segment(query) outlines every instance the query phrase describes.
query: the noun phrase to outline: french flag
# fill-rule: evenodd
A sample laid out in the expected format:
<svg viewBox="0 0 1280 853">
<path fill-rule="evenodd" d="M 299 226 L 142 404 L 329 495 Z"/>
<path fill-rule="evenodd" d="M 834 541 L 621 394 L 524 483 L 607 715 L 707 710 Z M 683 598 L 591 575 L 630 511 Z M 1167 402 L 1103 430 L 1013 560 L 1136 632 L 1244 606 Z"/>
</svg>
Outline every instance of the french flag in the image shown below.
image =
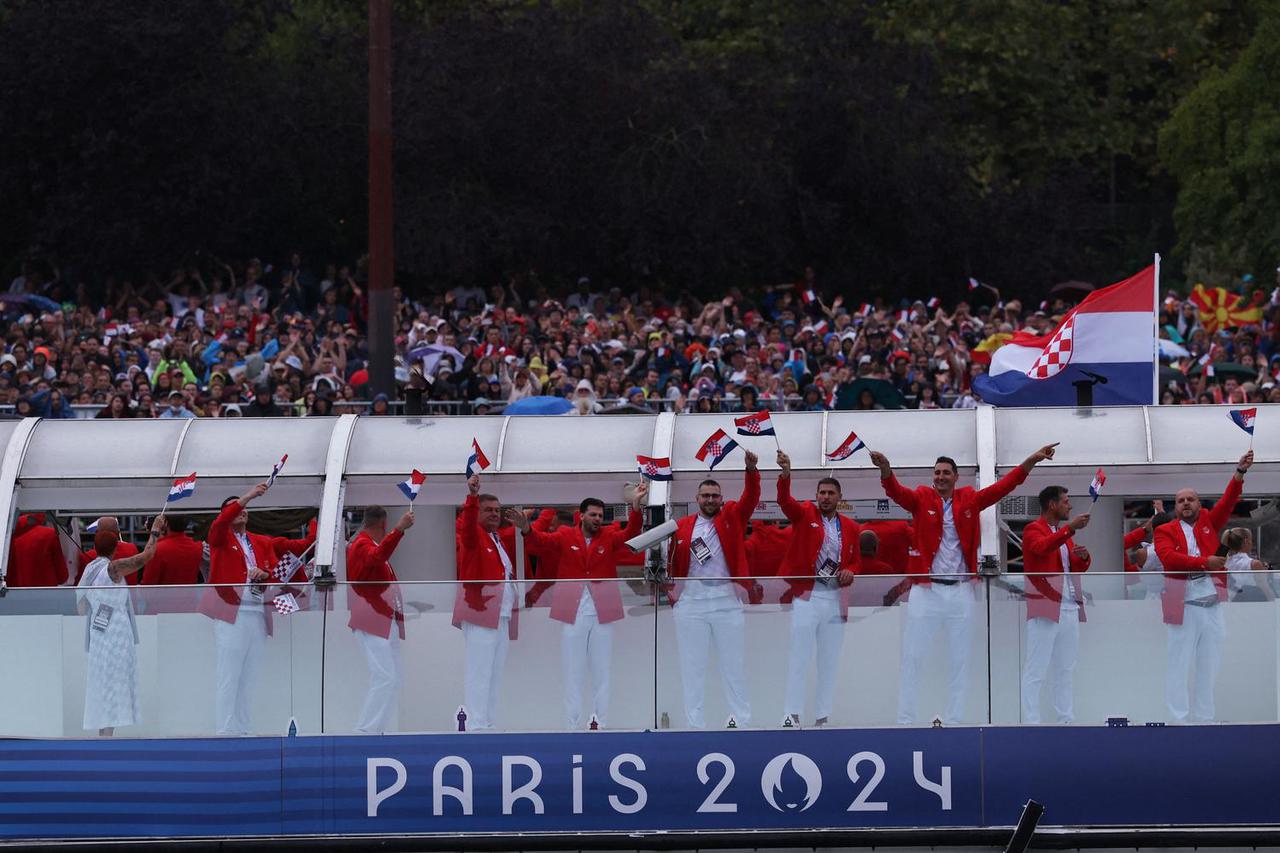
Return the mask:
<svg viewBox="0 0 1280 853">
<path fill-rule="evenodd" d="M 826 454 L 827 459 L 833 461 L 841 461 L 848 458 L 861 449 L 865 447 L 864 442 L 857 437 L 856 433 L 851 432 L 847 438 L 834 450 Z"/>
<path fill-rule="evenodd" d="M 745 436 L 776 435 L 768 410 L 763 410 L 739 418 L 735 418 L 734 422 L 737 428 L 737 434 Z"/>
<path fill-rule="evenodd" d="M 704 462 L 710 459 L 710 470 L 712 470 L 738 446 L 736 441 L 732 440 L 723 429 L 719 429 L 705 441 L 695 456 L 698 460 Z"/>
<path fill-rule="evenodd" d="M 931 309 L 937 309 L 941 304 L 940 298 L 935 296 L 930 299 L 927 304 L 927 308 Z"/>
<path fill-rule="evenodd" d="M 896 327 L 891 330 L 891 337 L 898 342 L 906 341 L 906 334 L 900 327 Z"/>
<path fill-rule="evenodd" d="M 1099 498 L 1105 484 L 1106 478 L 1104 470 L 1100 468 L 1097 471 L 1089 487 L 1089 491 L 1092 501 L 1096 502 Z"/>
<path fill-rule="evenodd" d="M 860 307 L 858 312 L 859 316 L 865 318 L 871 314 L 873 310 L 873 306 L 867 303 L 863 303 Z"/>
<path fill-rule="evenodd" d="M 1254 434 L 1254 426 L 1257 412 L 1256 408 L 1230 410 L 1229 415 L 1231 420 L 1239 427 L 1251 436 Z"/>
<path fill-rule="evenodd" d="M 194 472 L 186 477 L 178 479 L 173 482 L 167 498 L 167 503 L 171 503 L 191 496 L 195 490 L 197 474 Z"/>
<path fill-rule="evenodd" d="M 971 292 L 977 289 L 981 286 L 979 281 L 972 277 L 971 276 L 968 280 L 968 290 Z"/>
<path fill-rule="evenodd" d="M 1152 405 L 1155 343 L 1153 321 L 1155 306 L 1155 266 L 1151 266 L 1128 279 L 1090 294 L 1051 334 L 1038 336 L 1022 331 L 993 353 L 989 374 L 974 378 L 973 386 L 984 402 L 999 406 L 1073 406 L 1077 403 L 1074 382 L 1091 379 L 1087 372 L 1107 379 L 1093 387 L 1095 405 Z"/>
<path fill-rule="evenodd" d="M 637 455 L 638 470 L 647 480 L 666 481 L 671 481 L 673 476 L 669 457 L 654 458 L 641 455 Z"/>
<path fill-rule="evenodd" d="M 468 458 L 466 466 L 466 476 L 469 477 L 476 473 L 476 469 L 485 470 L 490 466 L 490 462 L 483 453 L 479 445 L 477 440 L 473 438 L 472 447 L 472 452 Z"/>
<path fill-rule="evenodd" d="M 397 484 L 397 486 L 410 502 L 414 501 L 418 495 L 421 487 L 427 476 L 415 468 L 408 479 Z"/>
<path fill-rule="evenodd" d="M 267 481 L 267 487 L 269 488 L 273 485 L 277 478 L 279 473 L 284 466 L 288 458 L 287 453 L 282 456 L 280 461 L 274 465 Z"/>
<path fill-rule="evenodd" d="M 800 295 L 803 303 L 806 305 L 810 305 L 816 302 L 817 298 L 816 292 L 812 288 L 808 288 L 801 291 Z"/>
</svg>

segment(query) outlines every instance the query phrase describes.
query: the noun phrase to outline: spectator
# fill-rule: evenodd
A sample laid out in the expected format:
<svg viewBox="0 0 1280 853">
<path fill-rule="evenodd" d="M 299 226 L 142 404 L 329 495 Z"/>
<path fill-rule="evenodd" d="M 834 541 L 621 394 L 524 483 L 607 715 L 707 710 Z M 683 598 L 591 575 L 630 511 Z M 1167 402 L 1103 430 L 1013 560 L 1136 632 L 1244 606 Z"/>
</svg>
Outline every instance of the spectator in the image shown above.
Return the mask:
<svg viewBox="0 0 1280 853">
<path fill-rule="evenodd" d="M 179 419 L 192 418 L 196 417 L 195 413 L 186 407 L 186 397 L 182 391 L 176 390 L 169 393 L 168 401 L 169 405 L 159 416 L 160 419 Z"/>
</svg>

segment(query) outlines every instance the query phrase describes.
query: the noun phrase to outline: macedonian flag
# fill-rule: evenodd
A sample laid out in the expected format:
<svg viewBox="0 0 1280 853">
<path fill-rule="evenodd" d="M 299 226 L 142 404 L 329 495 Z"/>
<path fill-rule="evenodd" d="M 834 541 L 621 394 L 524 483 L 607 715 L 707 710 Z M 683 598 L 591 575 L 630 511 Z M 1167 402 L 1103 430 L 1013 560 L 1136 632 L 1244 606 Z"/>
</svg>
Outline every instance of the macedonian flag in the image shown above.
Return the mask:
<svg viewBox="0 0 1280 853">
<path fill-rule="evenodd" d="M 1240 295 L 1232 293 L 1221 287 L 1207 288 L 1201 283 L 1197 283 L 1189 299 L 1198 307 L 1201 323 L 1206 331 L 1212 334 L 1224 328 L 1236 327 L 1261 322 L 1262 310 L 1259 304 L 1261 294 L 1256 294 L 1254 301 L 1248 302 Z"/>
</svg>

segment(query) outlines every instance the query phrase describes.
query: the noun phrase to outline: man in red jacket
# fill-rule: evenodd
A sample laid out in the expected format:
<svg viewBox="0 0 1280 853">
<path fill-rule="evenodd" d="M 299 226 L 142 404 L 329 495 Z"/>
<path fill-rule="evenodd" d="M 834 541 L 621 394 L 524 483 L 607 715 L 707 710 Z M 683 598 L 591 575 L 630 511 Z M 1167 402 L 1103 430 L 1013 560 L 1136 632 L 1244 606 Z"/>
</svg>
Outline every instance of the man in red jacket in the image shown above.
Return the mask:
<svg viewBox="0 0 1280 853">
<path fill-rule="evenodd" d="M 12 537 L 6 579 L 7 585 L 14 588 L 60 586 L 66 583 L 69 573 L 56 529 L 46 526 L 44 513 L 20 515 Z"/>
<path fill-rule="evenodd" d="M 827 476 L 818 481 L 815 501 L 798 502 L 791 496 L 791 460 L 786 453 L 778 449 L 777 462 L 781 470 L 777 483 L 777 502 L 791 524 L 791 539 L 779 573 L 799 577 L 790 581 L 792 600 L 789 664 L 784 709 L 794 724 L 799 725 L 804 706 L 807 669 L 816 649 L 815 726 L 827 724 L 833 707 L 836 673 L 848 607 L 846 590 L 861 567 L 860 525 L 837 512 L 842 493 L 839 481 Z"/>
<path fill-rule="evenodd" d="M 147 587 L 144 600 L 148 612 L 155 613 L 194 612 L 197 597 L 195 589 L 154 589 L 159 586 L 199 584 L 199 570 L 202 557 L 202 545 L 188 534 L 189 524 L 184 520 L 161 515 L 158 519 L 161 538 L 156 542 L 156 554 L 146 566 L 141 584 Z"/>
<path fill-rule="evenodd" d="M 95 531 L 100 530 L 114 533 L 118 539 L 112 559 L 126 559 L 139 553 L 137 546 L 121 538 L 118 520 L 114 517 L 101 517 L 96 520 Z M 97 557 L 97 551 L 92 548 L 81 553 L 78 559 L 78 569 L 75 584 L 79 583 L 85 569 L 91 561 Z M 145 569 L 141 571 L 131 573 L 126 576 L 126 582 L 130 585 L 138 584 Z"/>
<path fill-rule="evenodd" d="M 404 512 L 391 531 L 387 532 L 387 512 L 385 507 L 374 505 L 366 508 L 361 529 L 347 547 L 346 558 L 347 577 L 353 584 L 349 589 L 349 627 L 364 649 L 370 674 L 368 692 L 356 726 L 357 733 L 380 734 L 384 732 L 394 710 L 402 681 L 401 642 L 405 635 L 403 609 L 397 576 L 388 561 L 415 519 L 412 510 Z"/>
<path fill-rule="evenodd" d="M 508 517 L 523 533 L 526 546 L 534 556 L 553 555 L 557 562 L 559 576 L 552 594 L 551 619 L 564 623 L 562 635 L 562 661 L 565 689 L 565 708 L 568 728 L 575 729 L 581 726 L 583 681 L 589 667 L 592 679 L 592 715 L 602 728 L 606 726 L 609 706 L 613 623 L 625 617 L 616 569 L 619 555 L 626 550 L 625 541 L 641 533 L 642 523 L 640 508 L 648 492 L 647 484 L 642 483 L 635 488 L 626 527 L 604 524 L 604 502 L 595 498 L 586 498 L 580 505 L 580 525 L 546 533 L 534 529 L 525 514 L 514 510 L 508 511 Z"/>
<path fill-rule="evenodd" d="M 1026 589 L 1027 638 L 1022 680 L 1022 723 L 1040 723 L 1040 693 L 1045 676 L 1052 664 L 1053 702 L 1059 724 L 1070 724 L 1073 720 L 1072 677 L 1078 654 L 1079 625 L 1085 618 L 1083 594 L 1079 581 L 1072 574 L 1086 571 L 1091 563 L 1086 547 L 1073 544 L 1073 533 L 1088 525 L 1090 515 L 1084 514 L 1071 518 L 1071 503 L 1066 487 L 1054 485 L 1044 488 L 1039 495 L 1041 516 L 1024 527 L 1022 543 Z"/>
<path fill-rule="evenodd" d="M 497 496 L 481 493 L 480 474 L 474 474 L 467 481 L 468 495 L 456 524 L 457 577 L 461 582 L 455 596 L 453 625 L 463 631 L 465 650 L 464 677 L 464 705 L 468 715 L 467 728 L 473 730 L 492 730 L 496 716 L 501 680 L 518 605 L 513 540 L 501 535 L 502 507 Z"/>
<path fill-rule="evenodd" d="M 1023 481 L 1038 462 L 1053 458 L 1055 443 L 1036 451 L 1006 476 L 986 488 L 956 487 L 959 472 L 953 458 L 939 456 L 933 468 L 932 485 L 908 489 L 898 482 L 885 455 L 873 450 L 869 458 L 881 471 L 881 485 L 888 497 L 912 514 L 913 544 L 909 554 L 908 574 L 918 575 L 909 596 L 903 641 L 898 714 L 899 724 L 915 723 L 919 670 L 931 647 L 936 628 L 946 624 L 950 666 L 947 701 L 942 720 L 948 724 L 959 724 L 963 718 L 968 675 L 974 594 L 970 582 L 977 569 L 977 555 L 980 535 L 979 513 L 1011 493 Z"/>
<path fill-rule="evenodd" d="M 238 498 L 228 498 L 209 528 L 207 539 L 210 549 L 210 588 L 203 591 L 198 610 L 213 619 L 216 650 L 216 684 L 215 721 L 217 734 L 249 734 L 251 729 L 251 691 L 266 639 L 272 632 L 272 601 L 275 591 L 269 581 L 273 570 L 284 553 L 303 554 L 314 541 L 314 525 L 310 536 L 302 540 L 248 533 L 248 503 L 266 493 L 268 485 L 263 481 Z M 293 577 L 306 576 L 300 564 Z"/>
<path fill-rule="evenodd" d="M 703 710 L 706 672 L 710 648 L 715 644 L 727 706 L 738 726 L 749 726 L 751 714 L 744 667 L 745 623 L 739 588 L 749 597 L 754 586 L 746 553 L 746 529 L 760 497 L 760 477 L 757 454 L 746 450 L 745 483 L 739 500 L 723 503 L 720 483 L 710 478 L 700 482 L 696 496 L 698 512 L 679 519 L 668 557 L 668 573 L 674 583 L 670 589 L 680 661 L 686 723 L 691 728 L 706 728 Z"/>
<path fill-rule="evenodd" d="M 1210 722 L 1215 716 L 1214 686 L 1221 661 L 1221 645 L 1226 635 L 1221 605 L 1227 596 L 1224 556 L 1215 556 L 1222 531 L 1242 493 L 1243 480 L 1254 459 L 1252 449 L 1241 457 L 1221 499 L 1209 511 L 1202 508 L 1199 496 L 1192 488 L 1179 491 L 1175 496 L 1174 519 L 1154 529 L 1154 550 L 1166 573 L 1161 605 L 1168 636 L 1166 696 L 1170 717 L 1175 722 Z M 1188 707 L 1188 670 L 1195 661 L 1195 681 Z"/>
</svg>

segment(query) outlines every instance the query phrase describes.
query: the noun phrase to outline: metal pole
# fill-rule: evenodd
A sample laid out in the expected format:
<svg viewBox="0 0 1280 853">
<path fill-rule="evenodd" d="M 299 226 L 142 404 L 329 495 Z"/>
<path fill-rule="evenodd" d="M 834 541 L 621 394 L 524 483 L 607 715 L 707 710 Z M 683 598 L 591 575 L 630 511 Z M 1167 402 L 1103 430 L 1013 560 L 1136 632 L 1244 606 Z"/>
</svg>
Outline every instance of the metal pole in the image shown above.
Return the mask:
<svg viewBox="0 0 1280 853">
<path fill-rule="evenodd" d="M 369 0 L 369 210 L 368 270 L 370 381 L 374 393 L 393 394 L 393 339 L 394 317 L 393 289 L 394 279 L 391 65 L 391 0 Z"/>
</svg>

